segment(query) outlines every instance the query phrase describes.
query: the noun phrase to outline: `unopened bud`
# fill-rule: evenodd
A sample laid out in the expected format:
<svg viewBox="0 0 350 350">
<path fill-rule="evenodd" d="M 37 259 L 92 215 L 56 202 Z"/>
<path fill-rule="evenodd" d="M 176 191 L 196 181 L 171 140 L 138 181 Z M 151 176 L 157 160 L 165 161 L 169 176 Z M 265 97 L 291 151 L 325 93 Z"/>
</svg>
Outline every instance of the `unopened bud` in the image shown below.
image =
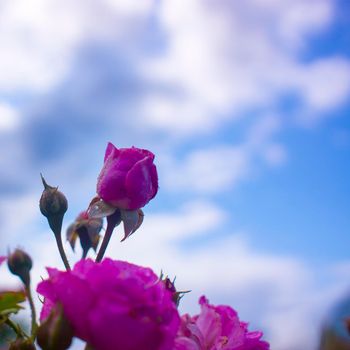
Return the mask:
<svg viewBox="0 0 350 350">
<path fill-rule="evenodd" d="M 72 328 L 68 320 L 64 316 L 63 309 L 61 304 L 57 304 L 52 310 L 48 318 L 42 323 L 38 329 L 37 334 L 37 341 L 40 347 L 44 350 L 65 350 L 69 348 L 71 344 L 74 333 Z"/>
<path fill-rule="evenodd" d="M 7 262 L 8 266 L 9 269 L 11 273 L 17 276 L 21 279 L 25 286 L 29 286 L 30 282 L 30 271 L 32 267 L 32 260 L 30 256 L 26 253 L 20 249 L 16 249 L 13 253 L 9 254 Z"/>
<path fill-rule="evenodd" d="M 64 215 L 68 208 L 68 203 L 66 198 L 63 193 L 58 190 L 58 187 L 53 187 L 47 184 L 45 180 L 41 174 L 41 178 L 44 186 L 44 190 L 40 199 L 40 203 L 39 204 L 41 213 L 46 217 L 47 217 L 50 227 L 55 234 L 60 234 Z"/>
<path fill-rule="evenodd" d="M 34 345 L 31 340 L 27 339 L 26 340 L 20 338 L 10 344 L 9 350 L 36 350 L 35 346 Z"/>
</svg>

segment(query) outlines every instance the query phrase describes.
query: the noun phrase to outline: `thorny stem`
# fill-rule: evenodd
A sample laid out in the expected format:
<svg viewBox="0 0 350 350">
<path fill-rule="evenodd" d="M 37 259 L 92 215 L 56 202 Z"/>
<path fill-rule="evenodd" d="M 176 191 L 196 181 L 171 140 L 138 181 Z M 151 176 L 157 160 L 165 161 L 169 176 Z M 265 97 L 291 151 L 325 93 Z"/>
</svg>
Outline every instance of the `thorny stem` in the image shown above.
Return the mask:
<svg viewBox="0 0 350 350">
<path fill-rule="evenodd" d="M 61 233 L 59 232 L 60 233 L 56 232 L 55 235 L 57 246 L 62 260 L 64 264 L 67 271 L 70 271 L 71 269 L 66 255 L 64 250 L 61 237 Z"/>
</svg>

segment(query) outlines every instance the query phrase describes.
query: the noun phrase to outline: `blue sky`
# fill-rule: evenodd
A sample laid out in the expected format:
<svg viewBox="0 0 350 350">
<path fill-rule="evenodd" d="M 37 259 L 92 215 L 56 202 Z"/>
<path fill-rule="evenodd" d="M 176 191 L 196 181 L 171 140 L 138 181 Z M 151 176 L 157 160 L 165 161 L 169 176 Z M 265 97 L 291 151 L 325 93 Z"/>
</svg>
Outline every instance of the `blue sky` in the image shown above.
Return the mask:
<svg viewBox="0 0 350 350">
<path fill-rule="evenodd" d="M 160 181 L 159 195 L 145 208 L 145 221 L 139 232 L 120 245 L 117 231 L 108 251 L 109 255 L 176 274 L 179 287 L 193 290 L 184 300 L 182 311 L 197 312 L 197 298 L 204 292 L 213 303 L 228 303 L 237 309 L 244 319 L 263 329 L 275 350 L 314 349 L 319 328 L 330 306 L 347 291 L 350 283 L 349 220 L 350 131 L 349 124 L 350 99 L 349 5 L 347 1 L 263 0 L 235 1 L 193 0 L 163 1 L 103 0 L 98 3 L 81 1 L 63 4 L 56 0 L 4 1 L 0 16 L 0 223 L 0 255 L 19 244 L 31 252 L 35 261 L 35 273 L 44 275 L 44 265 L 60 265 L 53 239 L 36 206 L 42 189 L 38 173 L 43 172 L 50 184 L 60 186 L 70 201 L 65 226 L 87 205 L 94 194 L 96 179 L 102 164 L 104 150 L 109 140 L 118 147 L 139 146 L 155 152 Z M 15 280 L 2 268 L 0 279 L 5 285 L 15 285 Z M 284 319 L 289 319 L 289 328 L 284 327 Z M 69 252 L 72 262 L 78 258 Z"/>
</svg>

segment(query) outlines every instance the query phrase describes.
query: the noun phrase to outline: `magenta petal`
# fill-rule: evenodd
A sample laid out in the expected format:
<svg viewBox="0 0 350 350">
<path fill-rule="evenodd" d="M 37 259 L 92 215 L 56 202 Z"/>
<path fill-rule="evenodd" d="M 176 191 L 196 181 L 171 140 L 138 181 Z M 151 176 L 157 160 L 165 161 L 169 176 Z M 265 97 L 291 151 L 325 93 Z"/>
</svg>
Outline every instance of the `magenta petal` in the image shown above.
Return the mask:
<svg viewBox="0 0 350 350">
<path fill-rule="evenodd" d="M 150 195 L 151 198 L 149 199 L 153 199 L 155 196 L 157 194 L 159 185 L 158 184 L 158 176 L 156 168 L 154 164 L 152 164 L 151 168 L 150 166 L 150 170 L 152 185 L 153 191 Z"/>
<path fill-rule="evenodd" d="M 148 350 L 160 349 L 164 340 L 161 332 L 157 324 L 147 319 L 143 319 L 142 312 L 137 309 L 136 305 L 127 304 L 118 300 L 114 300 L 109 296 L 110 299 L 100 299 L 96 306 L 96 310 L 90 313 L 90 324 L 94 332 L 95 337 L 91 342 L 100 350 L 120 349 L 127 350 L 139 349 Z M 137 336 L 129 336 L 137 332 Z"/>
<path fill-rule="evenodd" d="M 41 322 L 45 321 L 46 318 L 50 315 L 51 311 L 55 304 L 54 302 L 47 298 L 45 298 L 44 301 L 40 314 L 40 320 Z"/>
<path fill-rule="evenodd" d="M 134 167 L 129 171 L 126 177 L 126 186 L 128 198 L 130 198 L 130 209 L 135 209 L 140 208 L 147 204 L 150 199 L 153 198 L 157 189 L 153 187 L 155 182 L 152 178 L 150 170 L 154 165 L 151 158 L 148 157 L 136 163 Z"/>
<path fill-rule="evenodd" d="M 0 265 L 8 258 L 6 256 L 0 256 Z"/>
<path fill-rule="evenodd" d="M 110 142 L 109 142 L 106 149 L 105 154 L 104 161 L 105 163 L 108 158 L 114 158 L 118 156 L 119 152 L 119 150 Z"/>
<path fill-rule="evenodd" d="M 62 272 L 55 268 L 52 268 L 48 267 L 47 270 L 48 274 L 50 278 L 58 277 Z"/>
<path fill-rule="evenodd" d="M 106 202 L 117 206 L 118 202 L 126 198 L 125 179 L 127 174 L 123 171 L 118 170 L 118 164 L 113 162 L 109 166 L 109 167 L 99 179 L 97 187 L 97 192 L 102 199 Z"/>
<path fill-rule="evenodd" d="M 40 294 L 49 299 L 52 301 L 56 301 L 57 298 L 53 283 L 52 282 L 50 279 L 40 282 L 37 286 L 36 291 Z"/>
<path fill-rule="evenodd" d="M 193 340 L 189 338 L 183 337 L 178 337 L 175 342 L 175 345 L 174 350 L 202 350 L 202 348 Z"/>
<path fill-rule="evenodd" d="M 201 313 L 196 321 L 197 326 L 201 332 L 205 340 L 205 347 L 210 348 L 215 344 L 215 340 L 222 334 L 222 326 L 221 322 L 220 317 L 216 312 L 204 304 L 204 306 L 202 305 Z"/>
<path fill-rule="evenodd" d="M 89 340 L 89 330 L 87 320 L 86 321 L 87 311 L 90 309 L 94 302 L 95 296 L 90 290 L 88 282 L 67 273 L 61 276 L 59 280 L 55 284 L 55 289 L 58 299 L 61 303 L 64 309 L 65 316 L 69 319 L 78 336 L 85 340 Z"/>
</svg>

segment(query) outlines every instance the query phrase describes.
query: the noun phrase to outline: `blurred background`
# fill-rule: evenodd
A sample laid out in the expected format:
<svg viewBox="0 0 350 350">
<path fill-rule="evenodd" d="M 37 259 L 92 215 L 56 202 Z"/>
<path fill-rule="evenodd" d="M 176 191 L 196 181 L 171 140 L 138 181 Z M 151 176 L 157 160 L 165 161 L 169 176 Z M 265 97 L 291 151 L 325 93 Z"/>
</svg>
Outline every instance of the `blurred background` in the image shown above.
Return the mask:
<svg viewBox="0 0 350 350">
<path fill-rule="evenodd" d="M 157 197 L 144 208 L 145 224 L 131 237 L 121 244 L 122 228 L 117 229 L 107 252 L 109 256 L 152 267 L 158 273 L 161 269 L 172 277 L 177 276 L 177 288 L 193 291 L 183 298 L 181 312 L 197 313 L 197 299 L 204 293 L 213 304 L 230 304 L 251 327 L 262 329 L 274 350 L 309 350 L 317 347 L 321 327 L 333 305 L 346 296 L 350 288 L 350 99 L 350 3 L 346 0 L 112 0 L 63 2 L 56 0 L 1 0 L 0 5 L 0 256 L 19 246 L 32 254 L 37 281 L 46 274 L 44 266 L 63 266 L 45 218 L 39 213 L 38 204 L 42 189 L 39 173 L 43 173 L 49 184 L 59 186 L 70 202 L 64 225 L 65 229 L 93 197 L 107 142 L 111 141 L 118 147 L 135 146 L 152 150 L 156 155 L 160 187 Z M 0 289 L 19 286 L 3 265 L 0 270 Z M 81 253 L 74 255 L 66 243 L 69 259 L 74 263 Z"/>
</svg>

